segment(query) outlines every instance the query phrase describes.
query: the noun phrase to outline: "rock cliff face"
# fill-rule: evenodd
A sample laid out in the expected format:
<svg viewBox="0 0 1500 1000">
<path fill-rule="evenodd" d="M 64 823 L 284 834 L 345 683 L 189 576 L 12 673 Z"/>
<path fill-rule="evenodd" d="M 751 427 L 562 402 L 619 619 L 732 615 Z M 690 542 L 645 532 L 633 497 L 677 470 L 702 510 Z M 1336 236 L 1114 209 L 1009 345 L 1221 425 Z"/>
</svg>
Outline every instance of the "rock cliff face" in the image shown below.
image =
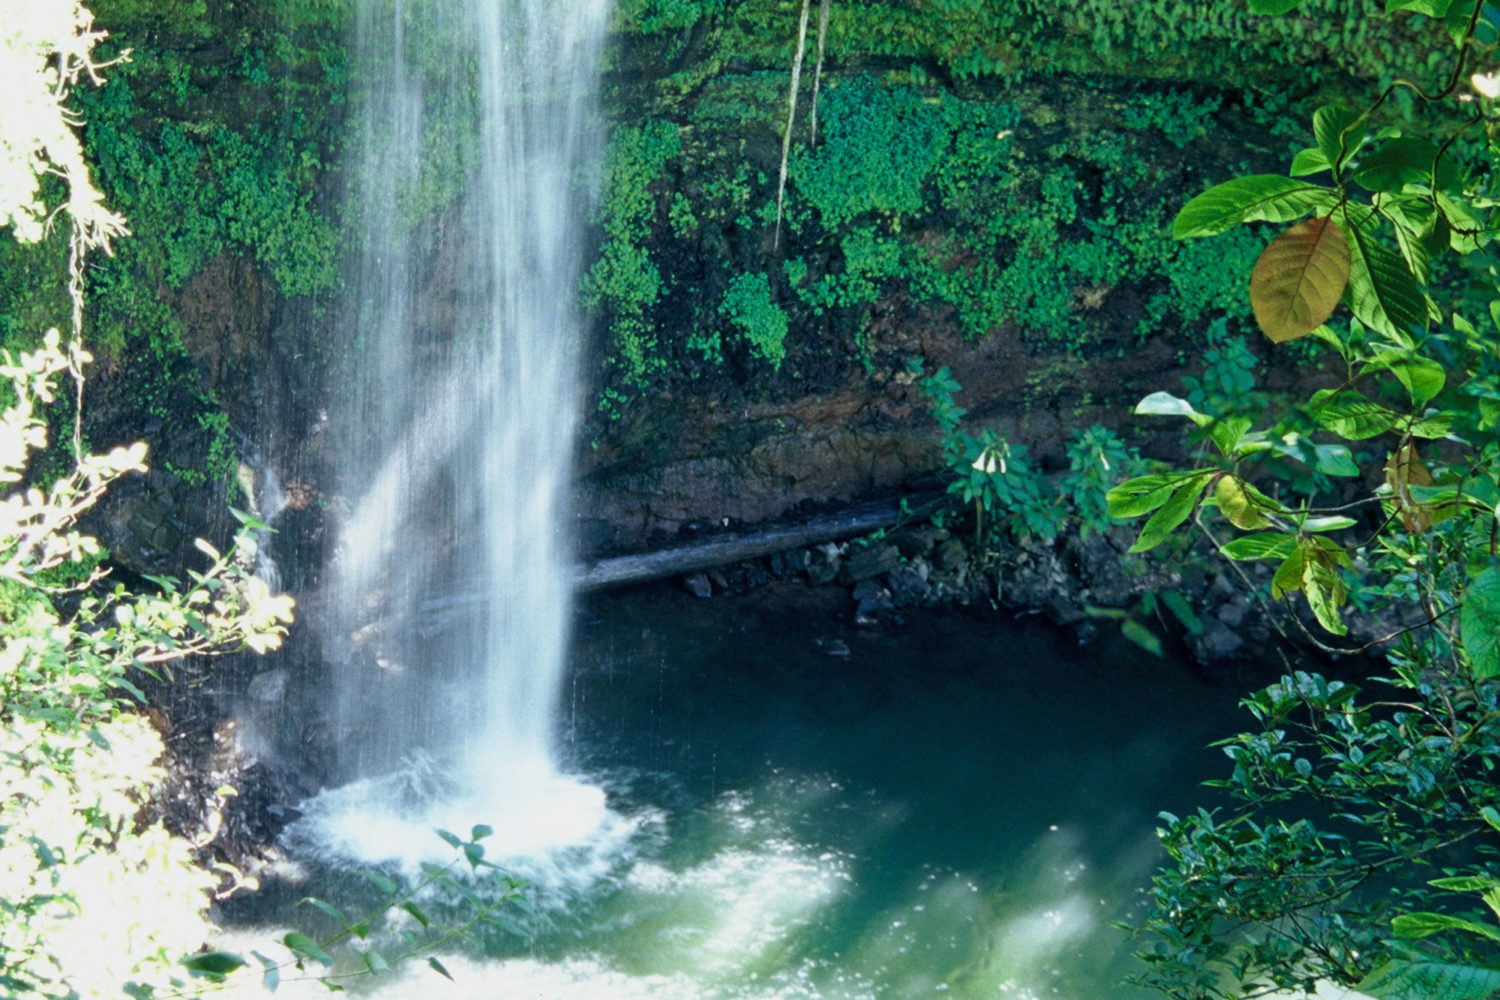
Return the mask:
<svg viewBox="0 0 1500 1000">
<path fill-rule="evenodd" d="M 1200 369 L 1206 330 L 1236 342 L 1248 310 L 1239 283 L 1254 242 L 1181 249 L 1165 230 L 1185 195 L 1243 164 L 1236 153 L 1257 130 L 1256 110 L 1208 89 L 1059 78 L 1024 86 L 962 84 L 874 65 L 843 67 L 823 80 L 822 139 L 793 156 L 782 236 L 771 238 L 784 74 L 726 68 L 683 95 L 653 96 L 649 77 L 613 84 L 614 136 L 584 299 L 592 306 L 586 400 L 598 406 L 578 453 L 577 514 L 584 551 L 626 550 L 669 540 L 690 526 L 764 521 L 798 508 L 934 486 L 941 471 L 940 433 L 909 366 L 948 367 L 959 382 L 967 430 L 990 429 L 1027 448 L 1042 470 L 1061 469 L 1070 433 L 1099 421 L 1151 455 L 1179 448 L 1176 430 L 1130 427 L 1129 406 L 1152 389 L 1182 390 L 1182 375 Z M 199 404 L 144 407 L 131 360 L 95 375 L 95 439 L 148 438 L 159 469 L 192 469 L 209 447 L 201 399 L 217 400 L 252 494 L 274 480 L 285 492 L 277 559 L 290 586 L 315 589 L 341 499 L 331 473 L 336 442 L 325 415 L 360 361 L 354 309 L 285 296 L 261 265 L 224 253 L 166 298 L 178 319 Z M 223 539 L 225 492 L 238 507 L 265 501 L 230 483 L 177 476 L 125 487 L 105 515 L 104 538 L 130 568 L 154 572 L 178 563 L 195 533 Z M 440 211 L 428 221 L 434 278 L 421 306 L 434 352 L 446 350 L 444 320 L 459 297 L 457 247 Z M 865 115 L 858 128 L 839 129 L 839 115 Z M 798 143 L 811 136 L 799 118 Z"/>
</svg>

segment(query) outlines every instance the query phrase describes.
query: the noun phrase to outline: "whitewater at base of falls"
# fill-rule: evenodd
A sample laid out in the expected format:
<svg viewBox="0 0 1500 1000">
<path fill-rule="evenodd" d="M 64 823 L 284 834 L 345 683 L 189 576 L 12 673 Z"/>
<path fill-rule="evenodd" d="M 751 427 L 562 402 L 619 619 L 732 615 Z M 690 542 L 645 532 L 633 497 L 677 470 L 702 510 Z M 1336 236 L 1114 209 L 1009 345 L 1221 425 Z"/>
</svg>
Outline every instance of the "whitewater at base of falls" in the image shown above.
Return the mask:
<svg viewBox="0 0 1500 1000">
<path fill-rule="evenodd" d="M 303 815 L 282 836 L 292 856 L 323 864 L 395 868 L 409 878 L 419 877 L 423 864 L 446 864 L 458 855 L 437 831 L 446 831 L 467 842 L 477 826 L 492 830 L 481 839 L 487 860 L 531 884 L 542 897 L 582 893 L 615 865 L 641 822 L 610 809 L 602 787 L 556 771 L 548 759 L 511 760 L 490 781 L 459 786 L 447 779 L 431 760 L 416 754 L 400 771 L 326 790 L 298 806 Z"/>
</svg>

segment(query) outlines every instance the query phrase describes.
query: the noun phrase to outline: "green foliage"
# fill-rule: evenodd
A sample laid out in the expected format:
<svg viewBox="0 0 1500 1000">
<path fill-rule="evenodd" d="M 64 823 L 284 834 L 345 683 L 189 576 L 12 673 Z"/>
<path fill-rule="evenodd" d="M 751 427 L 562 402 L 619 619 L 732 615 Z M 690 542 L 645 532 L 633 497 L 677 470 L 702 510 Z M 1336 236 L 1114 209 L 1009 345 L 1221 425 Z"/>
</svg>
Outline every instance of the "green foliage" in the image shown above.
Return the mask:
<svg viewBox="0 0 1500 1000">
<path fill-rule="evenodd" d="M 1076 522 L 1081 536 L 1108 529 L 1115 521 L 1105 512 L 1105 490 L 1139 466 L 1139 458 L 1110 430 L 1098 425 L 1076 432 L 1067 449 L 1070 467 L 1056 482 L 1029 464 L 1025 445 L 1009 442 L 987 428 L 975 436 L 962 428 L 965 411 L 954 399 L 961 388 L 946 366 L 926 375 L 920 359 L 909 366 L 943 434 L 943 453 L 950 479 L 948 492 L 975 510 L 975 547 L 981 552 L 993 551 L 996 533 L 1003 527 L 1017 540 L 1053 538 L 1071 522 Z"/>
<path fill-rule="evenodd" d="M 273 993 L 283 982 L 314 979 L 330 991 L 343 991 L 342 982 L 387 974 L 420 957 L 431 970 L 449 980 L 453 977 L 433 953 L 444 947 L 481 940 L 485 934 L 525 938 L 530 935 L 524 926 L 535 913 L 523 892 L 525 886 L 487 859 L 483 841 L 494 833 L 490 826 L 475 825 L 467 839 L 440 828 L 434 832 L 457 854 L 447 865 L 423 863 L 419 878 L 398 879 L 378 871 L 361 872 L 371 892 L 351 892 L 360 915 L 355 919 L 329 901 L 312 897 L 301 900 L 329 930 L 316 936 L 298 930 L 285 933 L 275 945 L 245 955 L 224 951 L 198 952 L 179 960 L 193 978 L 212 986 L 258 974 L 262 988 Z"/>
<path fill-rule="evenodd" d="M 1298 18 L 1256 18 L 1242 3 L 1196 4 L 1181 0 L 1150 0 L 1124 5 L 1107 0 L 1086 0 L 1062 5 L 1029 0 L 1001 4 L 982 0 L 866 0 L 832 6 L 827 55 L 847 65 L 873 59 L 930 66 L 960 81 L 1038 73 L 1143 75 L 1228 85 L 1276 83 L 1309 89 L 1348 77 L 1377 82 L 1410 70 L 1409 46 L 1399 25 L 1389 24 L 1378 1 L 1307 0 Z M 798 5 L 772 0 L 747 0 L 730 6 L 722 0 L 629 0 L 616 10 L 617 28 L 642 51 L 632 54 L 646 65 L 671 65 L 685 51 L 695 51 L 702 63 L 680 69 L 683 89 L 733 58 L 787 68 L 796 31 Z M 1435 26 L 1426 32 L 1431 37 L 1443 37 Z"/>
<path fill-rule="evenodd" d="M 601 209 L 603 240 L 583 293 L 607 326 L 610 413 L 666 380 L 726 372 L 733 341 L 723 326 L 722 291 L 735 275 L 765 273 L 787 323 L 783 371 L 819 370 L 829 356 L 854 356 L 871 365 L 880 348 L 867 329 L 872 307 L 885 301 L 927 307 L 975 338 L 1006 332 L 1051 350 L 1087 351 L 1103 330 L 1133 327 L 1143 337 L 1221 315 L 1248 315 L 1232 264 L 1252 261 L 1261 243 L 1247 232 L 1226 232 L 1210 247 L 1176 244 L 1168 233 L 1170 189 L 1153 160 L 1168 133 L 1183 139 L 1214 119 L 1219 100 L 1175 91 L 1110 107 L 1100 127 L 1066 131 L 1061 141 L 1040 142 L 1057 133 L 1005 101 L 931 86 L 909 71 L 826 79 L 819 101 L 819 142 L 811 144 L 799 121 L 786 196 L 782 271 L 772 276 L 763 257 L 772 242 L 773 189 L 765 174 L 785 100 L 785 66 L 779 71 L 719 75 L 694 92 L 692 102 L 659 117 L 617 129 Z"/>
<path fill-rule="evenodd" d="M 8 792 L 0 803 L 0 898 L 0 973 L 9 996 L 117 996 L 121 985 L 175 992 L 182 985 L 169 956 L 196 949 L 208 931 L 204 916 L 212 878 L 194 863 L 189 844 L 135 818 L 151 788 L 163 778 L 155 760 L 163 753 L 162 741 L 142 717 L 129 713 L 133 670 L 151 670 L 185 656 L 239 648 L 263 650 L 277 646 L 291 615 L 291 598 L 273 596 L 237 559 L 199 543 L 211 565 L 191 574 L 187 588 L 163 578 L 154 592 L 129 593 L 122 585 L 106 588 L 96 541 L 76 531 L 76 522 L 121 474 L 142 471 L 143 445 L 79 459 L 74 470 L 45 489 L 24 487 L 26 467 L 47 439 L 40 408 L 53 398 L 53 381 L 67 366 L 54 330 L 40 350 L 0 365 L 14 400 L 0 420 L 0 437 L 10 444 L 0 458 L 0 482 L 13 490 L 0 505 L 0 734 L 0 778 Z M 65 947 L 86 937 L 89 947 Z"/>
<path fill-rule="evenodd" d="M 779 369 L 785 357 L 785 340 L 788 330 L 788 321 L 785 312 L 773 301 L 769 281 L 764 273 L 749 273 L 739 275 L 730 282 L 719 307 L 720 313 L 729 319 L 741 333 L 754 353 L 772 365 L 773 369 Z"/>
<path fill-rule="evenodd" d="M 835 230 L 857 217 L 871 215 L 890 219 L 898 229 L 900 217 L 923 208 L 923 185 L 952 140 L 952 129 L 945 120 L 942 104 L 927 103 L 923 93 L 913 88 L 883 88 L 866 75 L 829 89 L 822 105 L 827 124 L 823 142 L 817 149 L 800 151 L 792 163 L 792 175 L 802 196 L 819 212 L 824 228 Z"/>
<path fill-rule="evenodd" d="M 1203 99 L 1179 91 L 1143 95 L 1125 108 L 1124 122 L 1128 128 L 1160 131 L 1177 149 L 1184 149 L 1196 139 L 1204 135 L 1210 127 L 1213 116 L 1220 106 L 1220 100 L 1216 97 Z"/>
<path fill-rule="evenodd" d="M 1500 981 L 1500 930 L 1448 893 L 1476 893 L 1498 916 L 1500 873 L 1493 841 L 1500 828 L 1493 771 L 1499 758 L 1500 592 L 1495 526 L 1500 499 L 1500 369 L 1492 345 L 1500 308 L 1494 263 L 1482 254 L 1492 223 L 1488 170 L 1466 179 L 1451 159 L 1456 131 L 1432 141 L 1373 125 L 1392 88 L 1362 112 L 1327 104 L 1312 116 L 1312 144 L 1294 157 L 1290 177 L 1256 174 L 1219 185 L 1189 201 L 1173 225 L 1179 238 L 1206 237 L 1243 222 L 1296 223 L 1270 243 L 1250 282 L 1257 321 L 1273 342 L 1303 336 L 1331 353 L 1339 384 L 1317 391 L 1296 411 L 1245 413 L 1231 398 L 1247 376 L 1224 339 L 1191 401 L 1154 392 L 1136 413 L 1188 419 L 1202 448 L 1188 467 L 1129 480 L 1109 493 L 1109 511 L 1120 517 L 1148 516 L 1135 549 L 1152 549 L 1189 522 L 1230 561 L 1263 564 L 1271 601 L 1305 601 L 1306 615 L 1286 615 L 1287 624 L 1330 653 L 1382 646 L 1392 675 L 1374 692 L 1300 671 L 1245 700 L 1260 728 L 1221 741 L 1235 768 L 1224 784 L 1241 803 L 1232 815 L 1165 816 L 1161 834 L 1173 864 L 1158 874 L 1143 931 L 1153 939 L 1144 981 L 1176 997 L 1230 997 L 1334 983 L 1374 997 L 1488 997 Z M 1490 50 L 1482 8 L 1467 0 L 1431 7 L 1424 1 L 1390 6 L 1442 17 L 1460 49 Z M 1464 256 L 1472 279 L 1456 290 L 1437 284 L 1439 256 Z M 1351 643 L 1350 605 L 1390 632 L 1362 646 Z M 1322 326 L 1322 315 L 1340 293 L 1353 316 L 1345 329 Z M 1328 497 L 1332 476 L 1382 484 Z M 1483 91 L 1459 113 L 1489 113 Z M 1432 128 L 1445 131 L 1447 110 L 1426 116 Z M 1418 96 L 1426 103 L 1448 97 L 1460 77 L 1447 90 Z M 1337 238 L 1337 254 L 1314 244 Z M 1445 877 L 1420 884 L 1436 865 Z M 1500 151 L 1491 134 L 1490 170 Z M 1476 116 L 1458 129 L 1490 124 Z M 1487 314 L 1483 332 L 1469 317 Z"/>
<path fill-rule="evenodd" d="M 657 121 L 640 128 L 617 128 L 607 149 L 601 212 L 604 236 L 599 259 L 592 266 L 583 282 L 582 301 L 587 306 L 609 310 L 615 346 L 614 362 L 626 384 L 640 387 L 662 371 L 664 362 L 657 350 L 651 312 L 662 292 L 660 272 L 644 246 L 658 211 L 657 198 L 650 186 L 661 177 L 664 167 L 680 150 L 678 130 L 671 122 Z"/>
<path fill-rule="evenodd" d="M 1095 423 L 1091 427 L 1075 430 L 1066 450 L 1069 466 L 1067 473 L 1060 479 L 1059 486 L 1077 520 L 1080 536 L 1086 538 L 1092 533 L 1099 533 L 1120 522 L 1107 514 L 1106 492 L 1115 484 L 1139 470 L 1142 462 L 1133 449 L 1128 449 L 1115 432 Z"/>
<path fill-rule="evenodd" d="M 120 243 L 114 256 L 95 255 L 87 271 L 89 342 L 115 358 L 128 354 L 157 361 L 131 370 L 131 394 L 164 413 L 169 406 L 192 431 L 173 440 L 204 436 L 203 463 L 184 459 L 182 471 L 192 479 L 224 477 L 229 444 L 217 402 L 202 392 L 194 365 L 182 345 L 186 331 L 175 308 L 211 264 L 228 254 L 254 260 L 287 297 L 318 295 L 334 288 L 339 241 L 333 220 L 319 207 L 319 189 L 335 151 L 329 122 L 342 113 L 347 5 L 341 0 L 277 0 L 249 13 L 194 0 L 102 0 L 93 6 L 97 26 L 110 34 L 100 47 L 104 59 L 130 49 L 130 60 L 114 65 L 104 86 L 78 90 L 71 102 L 84 124 L 83 151 L 110 206 L 128 217 L 133 238 Z M 37 347 L 36 332 L 62 316 L 67 282 L 66 231 L 61 228 L 42 244 L 0 244 L 0 341 L 15 351 Z"/>
<path fill-rule="evenodd" d="M 1249 347 L 1243 336 L 1229 334 L 1227 321 L 1221 318 L 1210 324 L 1204 334 L 1206 347 L 1202 353 L 1203 370 L 1201 376 L 1187 375 L 1182 380 L 1187 390 L 1186 399 L 1196 409 L 1223 414 L 1258 414 L 1267 404 L 1266 394 L 1256 391 L 1256 373 L 1260 363 Z"/>
</svg>

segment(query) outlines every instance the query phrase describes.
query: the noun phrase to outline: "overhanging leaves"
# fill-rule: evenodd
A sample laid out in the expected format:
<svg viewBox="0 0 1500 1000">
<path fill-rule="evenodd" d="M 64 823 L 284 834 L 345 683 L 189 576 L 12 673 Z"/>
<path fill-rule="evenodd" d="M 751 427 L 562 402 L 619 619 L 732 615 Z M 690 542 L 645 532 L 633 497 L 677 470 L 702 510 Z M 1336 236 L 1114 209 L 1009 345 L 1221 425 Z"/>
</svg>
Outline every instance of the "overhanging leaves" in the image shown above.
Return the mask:
<svg viewBox="0 0 1500 1000">
<path fill-rule="evenodd" d="M 1398 335 L 1426 329 L 1428 313 L 1427 301 L 1405 259 L 1376 239 L 1374 226 L 1355 223 L 1345 226 L 1350 257 L 1349 296 L 1351 308 L 1357 318 L 1374 329 Z"/>
<path fill-rule="evenodd" d="M 1459 930 L 1500 941 L 1500 930 L 1465 919 L 1435 912 L 1414 912 L 1396 916 L 1392 921 L 1392 929 L 1397 936 L 1408 938 L 1421 938 L 1451 930 Z"/>
<path fill-rule="evenodd" d="M 1465 591 L 1460 624 L 1464 647 L 1477 680 L 1500 676 L 1500 568 L 1491 566 L 1471 579 Z"/>
<path fill-rule="evenodd" d="M 1239 537 L 1223 545 L 1220 550 L 1226 557 L 1238 561 L 1248 561 L 1266 559 L 1284 559 L 1296 549 L 1296 536 L 1271 532 L 1262 532 Z"/>
<path fill-rule="evenodd" d="M 1196 196 L 1181 209 L 1173 223 L 1173 238 L 1184 239 L 1212 236 L 1226 231 L 1239 223 L 1253 221 L 1288 222 L 1293 221 L 1328 203 L 1332 194 L 1324 188 L 1280 175 L 1252 175 L 1222 183 Z"/>
<path fill-rule="evenodd" d="M 1445 962 L 1392 960 L 1376 969 L 1355 986 L 1356 991 L 1377 1000 L 1485 1000 L 1500 988 L 1500 970 Z"/>
<path fill-rule="evenodd" d="M 1300 151 L 1295 155 L 1288 174 L 1293 177 L 1301 177 L 1326 171 L 1331 169 L 1331 165 L 1322 151 L 1316 148 L 1309 148 Z"/>
<path fill-rule="evenodd" d="M 1450 189 L 1459 186 L 1459 170 L 1449 157 L 1439 155 L 1439 148 L 1429 140 L 1414 136 L 1401 136 L 1387 141 L 1363 158 L 1352 175 L 1354 182 L 1373 192 L 1398 192 L 1406 183 L 1429 184 L 1438 188 Z"/>
<path fill-rule="evenodd" d="M 1219 478 L 1215 486 L 1215 498 L 1221 512 L 1234 526 L 1243 530 L 1253 530 L 1268 527 L 1270 522 L 1253 501 L 1242 482 L 1236 477 L 1227 475 Z"/>
<path fill-rule="evenodd" d="M 1144 552 L 1156 547 L 1187 519 L 1195 508 L 1199 497 L 1213 473 L 1205 471 L 1196 474 L 1174 489 L 1169 497 L 1145 524 L 1135 544 L 1129 549 L 1130 553 Z"/>
<path fill-rule="evenodd" d="M 1354 391 L 1320 390 L 1313 395 L 1307 406 L 1308 412 L 1320 425 L 1349 440 L 1361 440 L 1379 435 L 1392 429 L 1401 418 L 1399 414 Z"/>
<path fill-rule="evenodd" d="M 1198 411 L 1187 401 L 1163 391 L 1156 391 L 1143 398 L 1137 405 L 1133 412 L 1138 415 L 1186 416 L 1200 427 L 1208 425 L 1214 418 Z"/>
<path fill-rule="evenodd" d="M 1337 172 L 1361 144 L 1367 130 L 1363 115 L 1339 105 L 1329 105 L 1318 109 L 1312 116 L 1316 143 L 1325 158 Z"/>
<path fill-rule="evenodd" d="M 238 954 L 222 951 L 210 951 L 190 955 L 181 959 L 181 964 L 190 970 L 194 975 L 201 976 L 213 982 L 220 982 L 230 973 L 245 965 L 245 960 Z"/>
<path fill-rule="evenodd" d="M 1350 279 L 1351 265 L 1349 242 L 1342 230 L 1330 217 L 1304 220 L 1282 233 L 1261 253 L 1252 273 L 1250 291 L 1251 304 L 1258 325 L 1273 342 L 1281 343 L 1303 337 L 1322 324 L 1334 311 Z"/>
<path fill-rule="evenodd" d="M 1442 390 L 1446 381 L 1446 375 L 1440 363 L 1409 351 L 1391 350 L 1379 352 L 1365 367 L 1365 371 L 1388 371 L 1397 378 L 1408 392 L 1415 406 L 1423 406 Z"/>
<path fill-rule="evenodd" d="M 1170 473 L 1136 477 L 1109 490 L 1106 495 L 1107 511 L 1111 518 L 1129 518 L 1143 515 L 1156 509 L 1166 502 L 1180 485 L 1193 476 L 1193 473 Z"/>
<path fill-rule="evenodd" d="M 1450 7 L 1453 0 L 1387 0 L 1386 13 L 1391 13 L 1402 10 L 1420 13 L 1436 18 L 1442 18 Z"/>
</svg>

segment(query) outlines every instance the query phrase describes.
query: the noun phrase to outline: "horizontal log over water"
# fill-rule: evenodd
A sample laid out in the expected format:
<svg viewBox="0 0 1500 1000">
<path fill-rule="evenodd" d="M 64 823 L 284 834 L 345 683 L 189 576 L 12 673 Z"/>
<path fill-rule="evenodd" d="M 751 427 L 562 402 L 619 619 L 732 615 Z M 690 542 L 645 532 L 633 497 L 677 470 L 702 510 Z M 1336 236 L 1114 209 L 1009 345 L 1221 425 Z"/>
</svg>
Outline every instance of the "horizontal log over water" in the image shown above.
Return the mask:
<svg viewBox="0 0 1500 1000">
<path fill-rule="evenodd" d="M 574 581 L 580 591 L 592 591 L 658 580 L 789 550 L 858 536 L 907 521 L 922 521 L 944 502 L 939 498 L 929 497 L 914 505 L 909 499 L 904 511 L 900 500 L 872 502 L 836 513 L 796 522 L 780 522 L 760 526 L 744 532 L 723 534 L 649 551 L 604 558 L 580 569 Z"/>
</svg>

